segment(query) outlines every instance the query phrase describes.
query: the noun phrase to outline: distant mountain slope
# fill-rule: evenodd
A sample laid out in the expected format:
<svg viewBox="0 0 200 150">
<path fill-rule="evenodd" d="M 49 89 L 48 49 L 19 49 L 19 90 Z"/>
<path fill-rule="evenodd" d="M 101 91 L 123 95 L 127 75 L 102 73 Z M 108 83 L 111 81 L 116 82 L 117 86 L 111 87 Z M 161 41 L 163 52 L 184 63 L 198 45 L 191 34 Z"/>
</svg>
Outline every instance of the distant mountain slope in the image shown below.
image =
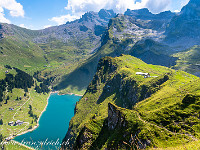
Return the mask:
<svg viewBox="0 0 200 150">
<path fill-rule="evenodd" d="M 142 149 L 149 147 L 156 147 L 160 148 L 169 146 L 177 146 L 200 138 L 199 125 L 200 121 L 199 116 L 199 104 L 200 100 L 199 95 L 200 94 L 199 85 L 200 79 L 197 77 L 181 71 L 176 71 L 165 67 L 159 66 L 149 65 L 136 58 L 126 55 L 114 58 L 106 57 L 100 60 L 98 66 L 97 71 L 92 81 L 88 87 L 86 92 L 80 101 L 76 105 L 75 114 L 70 123 L 70 127 L 64 141 L 67 141 L 74 145 L 72 149 L 128 149 L 131 142 L 137 145 Z M 136 75 L 136 72 L 150 73 L 151 78 L 145 78 L 140 75 Z M 63 149 L 68 148 L 63 145 Z"/>
<path fill-rule="evenodd" d="M 59 41 L 63 43 L 67 46 L 73 46 L 78 49 L 83 50 L 87 53 L 91 53 L 92 52 L 98 47 L 100 42 L 101 36 L 106 29 L 107 29 L 108 21 L 116 15 L 113 11 L 114 10 L 107 10 L 103 9 L 98 12 L 99 13 L 93 12 L 88 12 L 84 14 L 81 18 L 71 22 L 67 22 L 66 24 L 58 26 L 48 28 L 40 31 L 41 36 L 38 36 L 32 40 L 36 43 L 40 43 L 44 44 L 45 43 L 49 44 L 51 43 L 55 43 L 55 41 Z"/>
<path fill-rule="evenodd" d="M 138 42 L 132 47 L 129 54 L 135 57 L 139 58 L 145 62 L 149 64 L 158 65 L 160 65 L 170 67 L 176 65 L 176 61 L 178 58 L 169 56 L 173 53 L 173 49 L 167 45 L 159 43 L 159 42 L 154 41 L 150 39 L 146 39 Z"/>
<path fill-rule="evenodd" d="M 42 49 L 36 44 L 31 41 L 33 37 L 39 34 L 37 31 L 33 31 L 25 29 L 19 27 L 14 25 L 4 24 L 0 24 L 0 32 L 1 36 L 0 43 L 0 64 L 5 65 L 9 65 L 20 68 L 20 69 L 25 70 L 29 70 L 29 72 L 33 72 L 34 70 L 38 70 L 35 68 L 41 68 L 45 65 L 47 65 L 47 63 L 44 57 L 45 55 Z"/>
<path fill-rule="evenodd" d="M 175 64 L 174 69 L 184 70 L 185 71 L 193 74 L 199 77 L 200 77 L 200 46 L 196 46 L 198 45 L 194 46 L 193 47 L 181 52 L 173 54 L 173 56 L 178 58 L 177 62 L 176 60 L 176 66 Z"/>
</svg>

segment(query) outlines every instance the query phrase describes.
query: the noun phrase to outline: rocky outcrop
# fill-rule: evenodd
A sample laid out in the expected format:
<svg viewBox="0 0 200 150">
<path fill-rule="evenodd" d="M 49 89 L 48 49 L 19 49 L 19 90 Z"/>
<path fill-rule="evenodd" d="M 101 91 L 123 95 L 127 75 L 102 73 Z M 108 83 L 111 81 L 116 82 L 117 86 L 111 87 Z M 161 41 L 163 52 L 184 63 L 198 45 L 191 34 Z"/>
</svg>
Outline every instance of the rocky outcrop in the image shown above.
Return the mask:
<svg viewBox="0 0 200 150">
<path fill-rule="evenodd" d="M 89 149 L 89 144 L 86 143 L 91 143 L 92 141 L 93 134 L 90 132 L 90 130 L 85 127 L 84 127 L 79 134 L 79 136 L 77 137 L 74 149 Z"/>
<path fill-rule="evenodd" d="M 117 128 L 121 128 L 126 126 L 127 124 L 126 119 L 125 121 L 125 117 L 120 110 L 118 110 L 116 106 L 110 103 L 108 105 L 108 128 L 109 130 L 113 130 Z"/>
<path fill-rule="evenodd" d="M 171 44 L 175 43 L 189 47 L 195 45 L 195 44 L 199 44 L 200 34 L 199 29 L 200 31 L 200 14 L 199 16 L 200 10 L 200 1 L 198 0 L 191 0 L 186 6 L 182 8 L 181 12 L 173 18 L 166 30 L 166 36 L 167 34 L 166 41 Z"/>
<path fill-rule="evenodd" d="M 134 10 L 127 9 L 127 10 L 124 14 L 132 17 L 136 19 L 149 20 L 153 19 L 154 18 L 154 14 L 153 14 L 146 8 L 142 9 Z"/>
<path fill-rule="evenodd" d="M 99 17 L 102 19 L 109 21 L 110 19 L 115 17 L 116 13 L 112 10 L 101 9 L 98 13 Z"/>
<path fill-rule="evenodd" d="M 82 129 L 77 138 L 74 145 L 75 145 L 72 149 L 77 149 L 75 150 L 84 149 L 92 149 L 90 148 L 100 149 L 100 147 L 94 147 L 92 146 L 97 146 L 96 144 L 100 142 L 99 140 L 105 140 L 109 137 L 108 136 L 117 136 L 114 134 L 120 134 L 118 133 L 121 129 L 123 135 L 117 135 L 124 138 L 130 136 L 130 131 L 126 131 L 126 130 L 130 125 L 131 127 L 131 122 L 128 122 L 127 118 L 126 120 L 126 114 L 123 112 L 125 109 L 119 107 L 111 103 L 108 103 L 108 117 L 106 118 L 100 133 L 97 136 L 97 138 L 94 138 L 94 133 L 87 128 L 86 126 Z M 129 143 L 130 141 L 139 147 L 137 148 L 144 149 L 151 145 L 151 140 L 145 139 L 138 139 L 138 136 L 141 131 L 138 129 L 134 129 L 135 131 L 134 135 L 130 137 Z M 119 147 L 123 147 L 124 145 L 123 140 L 119 142 L 117 147 L 113 146 L 110 142 L 107 147 L 108 150 L 118 149 Z M 107 136 L 105 139 L 106 134 Z M 137 126 L 134 127 L 137 128 Z M 107 133 L 107 134 L 105 133 L 106 131 Z"/>
<path fill-rule="evenodd" d="M 162 12 L 158 14 L 152 14 L 147 8 L 143 8 L 145 9 L 133 10 L 128 9 L 125 13 L 125 15 L 130 16 L 136 20 L 136 24 L 146 29 L 151 29 L 159 31 L 165 31 L 167 25 L 175 15 L 176 14 L 169 11 Z M 142 25 L 141 23 L 142 21 Z"/>
<path fill-rule="evenodd" d="M 162 13 L 157 14 L 153 14 L 146 8 L 143 9 L 135 10 L 126 9 L 128 10 L 125 12 L 125 16 L 126 15 L 130 16 L 136 19 L 149 20 L 168 20 L 172 19 L 175 15 L 175 13 L 173 13 L 170 11 L 160 12 Z"/>
</svg>

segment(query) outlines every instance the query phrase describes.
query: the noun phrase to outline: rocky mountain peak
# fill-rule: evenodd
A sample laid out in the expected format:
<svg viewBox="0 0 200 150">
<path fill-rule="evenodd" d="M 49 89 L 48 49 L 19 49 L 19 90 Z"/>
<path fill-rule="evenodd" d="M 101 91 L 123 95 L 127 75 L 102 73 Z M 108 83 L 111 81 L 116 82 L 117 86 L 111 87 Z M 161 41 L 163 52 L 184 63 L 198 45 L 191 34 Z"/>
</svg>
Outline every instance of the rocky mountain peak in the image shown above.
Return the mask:
<svg viewBox="0 0 200 150">
<path fill-rule="evenodd" d="M 183 7 L 180 14 L 175 16 L 171 21 L 167 29 L 166 28 L 166 32 L 167 38 L 166 36 L 167 42 L 171 42 L 180 41 L 182 42 L 175 44 L 183 45 L 183 43 L 185 43 L 187 44 L 183 46 L 189 47 L 193 45 L 199 44 L 200 32 L 199 34 L 200 26 L 200 0 L 191 0 L 187 5 Z M 189 41 L 190 41 L 190 45 L 188 42 Z M 186 41 L 187 41 L 187 42 L 183 42 Z M 180 40 L 177 40 L 178 39 Z"/>
<path fill-rule="evenodd" d="M 192 0 L 184 7 L 183 7 L 181 11 L 181 15 L 183 15 L 188 19 L 192 19 L 199 18 L 200 16 L 200 0 Z"/>
<path fill-rule="evenodd" d="M 146 15 L 144 14 L 148 15 L 146 14 L 151 15 L 152 13 L 146 8 L 141 9 L 133 10 L 127 9 L 127 12 L 136 13 L 134 14 L 139 14 L 142 15 L 140 14 Z"/>
<path fill-rule="evenodd" d="M 116 13 L 112 10 L 101 9 L 98 13 L 98 14 L 101 19 L 108 20 L 111 18 L 115 17 L 116 15 Z"/>
<path fill-rule="evenodd" d="M 170 11 L 160 12 L 162 13 L 157 14 L 153 14 L 146 8 L 142 8 L 144 9 L 133 10 L 127 9 L 127 12 L 126 10 L 125 15 L 131 16 L 132 17 L 136 19 L 149 20 L 169 20 L 173 17 L 174 17 L 175 14 Z"/>
<path fill-rule="evenodd" d="M 79 23 L 88 22 L 91 24 L 93 24 L 107 26 L 108 22 L 110 19 L 115 17 L 116 15 L 113 10 L 110 10 L 102 9 L 98 12 L 95 12 L 91 11 L 86 13 L 83 15 L 82 16 L 78 21 Z"/>
<path fill-rule="evenodd" d="M 175 15 L 175 13 L 173 13 L 170 11 L 164 11 L 166 12 L 162 12 L 158 14 L 156 14 L 157 19 L 172 19 Z"/>
<path fill-rule="evenodd" d="M 125 15 L 131 16 L 132 17 L 136 19 L 150 20 L 154 15 L 146 8 L 142 8 L 144 9 L 133 10 L 127 9 L 127 12 L 126 10 Z"/>
<path fill-rule="evenodd" d="M 196 5 L 200 7 L 200 0 L 190 0 L 189 4 L 191 4 Z"/>
<path fill-rule="evenodd" d="M 91 11 L 89 12 L 88 12 L 83 15 L 82 16 L 80 20 L 79 21 L 79 22 L 86 21 L 87 21 L 87 22 L 91 20 L 91 21 L 97 17 L 99 15 L 95 12 Z"/>
</svg>

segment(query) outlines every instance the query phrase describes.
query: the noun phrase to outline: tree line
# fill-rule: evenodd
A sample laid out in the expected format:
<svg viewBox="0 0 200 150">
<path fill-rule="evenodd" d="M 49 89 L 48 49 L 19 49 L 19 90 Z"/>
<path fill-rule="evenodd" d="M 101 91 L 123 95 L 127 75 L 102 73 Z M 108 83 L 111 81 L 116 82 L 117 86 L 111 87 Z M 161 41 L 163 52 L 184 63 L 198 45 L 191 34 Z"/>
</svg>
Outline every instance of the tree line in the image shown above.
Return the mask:
<svg viewBox="0 0 200 150">
<path fill-rule="evenodd" d="M 33 76 L 32 76 L 25 72 L 17 68 L 13 67 L 13 68 L 8 65 L 5 65 L 5 68 L 10 69 L 15 69 L 17 73 L 15 76 L 13 74 L 7 73 L 5 79 L 1 79 L 0 82 L 0 102 L 4 101 L 3 100 L 3 92 L 5 92 L 7 88 L 7 91 L 12 93 L 12 90 L 15 88 L 19 88 L 24 89 L 25 92 L 28 92 L 28 88 L 32 88 L 30 87 L 34 86 L 34 81 Z M 53 79 L 48 78 L 48 79 L 41 81 L 40 85 L 38 86 L 36 83 L 35 89 L 37 93 L 49 93 L 49 91 L 50 91 L 48 87 L 50 84 L 52 80 Z M 34 75 L 36 76 L 36 72 Z M 37 77 L 36 79 L 38 80 Z M 5 99 L 8 100 L 10 99 Z M 40 82 L 39 80 L 38 82 Z"/>
</svg>

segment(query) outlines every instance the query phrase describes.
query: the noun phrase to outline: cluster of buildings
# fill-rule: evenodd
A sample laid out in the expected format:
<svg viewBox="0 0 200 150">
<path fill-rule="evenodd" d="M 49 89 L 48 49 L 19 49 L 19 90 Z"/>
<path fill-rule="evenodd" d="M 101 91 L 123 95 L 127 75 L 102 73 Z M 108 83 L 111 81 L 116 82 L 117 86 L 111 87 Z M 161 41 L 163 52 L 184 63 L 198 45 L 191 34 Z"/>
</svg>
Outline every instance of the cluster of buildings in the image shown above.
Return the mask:
<svg viewBox="0 0 200 150">
<path fill-rule="evenodd" d="M 15 109 L 13 108 L 9 108 L 10 111 L 13 111 Z"/>
<path fill-rule="evenodd" d="M 18 119 L 15 123 L 12 121 L 8 123 L 8 125 L 13 126 L 18 126 L 23 124 L 24 122 L 19 120 Z"/>
<path fill-rule="evenodd" d="M 11 137 L 8 137 L 5 139 L 7 142 L 13 139 L 13 136 L 9 136 Z"/>
</svg>

